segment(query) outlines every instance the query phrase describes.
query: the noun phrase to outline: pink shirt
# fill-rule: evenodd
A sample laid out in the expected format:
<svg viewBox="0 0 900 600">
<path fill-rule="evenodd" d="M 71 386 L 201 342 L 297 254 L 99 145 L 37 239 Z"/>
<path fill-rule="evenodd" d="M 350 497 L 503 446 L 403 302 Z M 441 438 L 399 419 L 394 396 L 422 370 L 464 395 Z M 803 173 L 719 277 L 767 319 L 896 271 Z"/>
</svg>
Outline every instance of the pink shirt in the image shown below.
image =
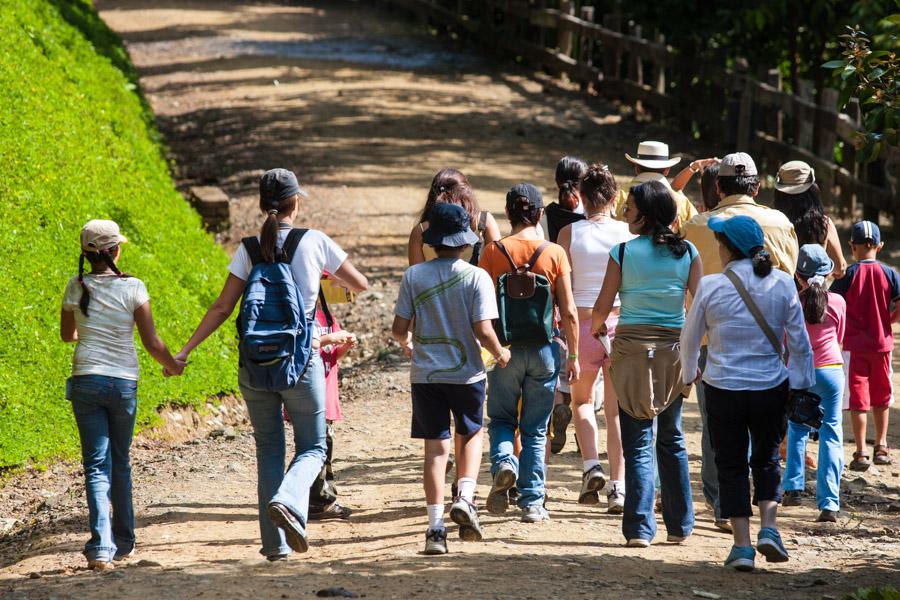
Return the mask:
<svg viewBox="0 0 900 600">
<path fill-rule="evenodd" d="M 814 367 L 819 367 L 829 365 L 843 364 L 841 349 L 844 337 L 846 318 L 846 303 L 843 297 L 837 294 L 828 292 L 828 300 L 824 322 L 819 324 L 806 324 L 807 329 L 814 355 Z"/>
</svg>

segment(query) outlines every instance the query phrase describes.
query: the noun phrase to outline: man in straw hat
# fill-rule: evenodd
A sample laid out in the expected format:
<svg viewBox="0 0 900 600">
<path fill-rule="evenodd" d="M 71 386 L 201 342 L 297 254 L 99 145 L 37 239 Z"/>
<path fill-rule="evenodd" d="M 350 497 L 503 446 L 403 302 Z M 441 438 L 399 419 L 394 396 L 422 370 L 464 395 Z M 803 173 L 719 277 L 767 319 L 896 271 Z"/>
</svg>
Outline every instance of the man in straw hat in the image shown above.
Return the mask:
<svg viewBox="0 0 900 600">
<path fill-rule="evenodd" d="M 623 219 L 625 205 L 629 191 L 634 186 L 650 181 L 659 181 L 669 188 L 676 202 L 677 208 L 677 216 L 673 229 L 676 233 L 681 230 L 682 224 L 697 214 L 695 207 L 681 191 L 681 187 L 675 190 L 667 178 L 670 168 L 681 161 L 681 157 L 670 157 L 667 144 L 655 141 L 644 141 L 639 144 L 636 157 L 625 154 L 626 159 L 635 165 L 635 177 L 626 185 L 619 189 L 616 202 L 615 212 L 617 219 Z M 695 173 L 702 169 L 702 165 L 695 167 L 693 162 L 685 171 Z M 676 177 L 676 180 L 687 182 L 690 177 L 683 177 L 684 171 Z"/>
</svg>

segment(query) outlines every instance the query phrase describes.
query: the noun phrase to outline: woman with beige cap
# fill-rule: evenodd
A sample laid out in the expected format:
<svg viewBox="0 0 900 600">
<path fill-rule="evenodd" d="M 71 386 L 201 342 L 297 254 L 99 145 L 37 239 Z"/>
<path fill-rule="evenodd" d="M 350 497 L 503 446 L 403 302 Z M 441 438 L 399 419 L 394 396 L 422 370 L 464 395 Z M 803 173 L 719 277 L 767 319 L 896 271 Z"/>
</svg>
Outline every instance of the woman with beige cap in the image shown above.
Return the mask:
<svg viewBox="0 0 900 600">
<path fill-rule="evenodd" d="M 827 215 L 820 198 L 820 190 L 815 181 L 815 173 L 811 166 L 802 161 L 790 161 L 780 166 L 776 180 L 774 196 L 774 207 L 788 217 L 795 229 L 799 246 L 810 244 L 818 244 L 824 246 L 829 257 L 835 263 L 832 275 L 836 278 L 842 277 L 847 267 L 843 254 L 835 225 Z"/>
<path fill-rule="evenodd" d="M 153 358 L 163 366 L 168 374 L 181 374 L 185 363 L 175 360 L 156 332 L 146 288 L 141 280 L 121 272 L 117 267 L 121 244 L 127 241 L 114 221 L 92 219 L 82 229 L 79 274 L 68 281 L 62 304 L 60 331 L 63 341 L 77 343 L 73 359 L 72 376 L 66 381 L 66 396 L 71 402 L 81 442 L 91 537 L 84 549 L 89 569 L 105 569 L 134 552 L 135 540 L 130 459 L 130 449 L 135 421 L 137 400 L 138 360 L 133 340 L 133 330 L 136 324 L 143 344 Z M 84 273 L 85 259 L 91 265 L 90 273 Z"/>
</svg>

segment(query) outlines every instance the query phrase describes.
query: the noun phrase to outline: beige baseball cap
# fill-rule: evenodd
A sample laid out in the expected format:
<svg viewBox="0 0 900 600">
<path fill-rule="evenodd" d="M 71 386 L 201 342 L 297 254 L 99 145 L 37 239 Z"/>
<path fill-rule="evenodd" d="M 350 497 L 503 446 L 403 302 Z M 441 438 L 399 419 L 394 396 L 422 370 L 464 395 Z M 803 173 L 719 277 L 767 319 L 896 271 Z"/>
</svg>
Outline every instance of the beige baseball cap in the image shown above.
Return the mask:
<svg viewBox="0 0 900 600">
<path fill-rule="evenodd" d="M 805 162 L 801 161 L 790 161 L 780 167 L 777 176 L 775 186 L 776 190 L 788 194 L 792 195 L 804 193 L 812 186 L 815 181 L 815 174 L 813 168 Z"/>
<path fill-rule="evenodd" d="M 127 240 L 120 232 L 119 226 L 113 220 L 104 220 L 97 219 L 87 222 L 83 227 L 81 233 L 81 246 L 83 251 L 88 252 L 97 252 L 102 250 L 106 250 L 121 243 L 126 243 Z"/>
</svg>

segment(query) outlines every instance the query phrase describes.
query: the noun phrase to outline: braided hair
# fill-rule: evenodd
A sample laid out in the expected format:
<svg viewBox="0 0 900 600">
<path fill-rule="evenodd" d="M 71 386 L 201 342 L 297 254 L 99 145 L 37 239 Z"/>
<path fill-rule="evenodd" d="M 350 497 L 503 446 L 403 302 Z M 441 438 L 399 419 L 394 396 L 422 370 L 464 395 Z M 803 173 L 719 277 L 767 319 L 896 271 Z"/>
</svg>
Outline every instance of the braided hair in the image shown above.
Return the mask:
<svg viewBox="0 0 900 600">
<path fill-rule="evenodd" d="M 82 295 L 79 301 L 79 307 L 85 317 L 88 317 L 88 308 L 90 301 L 90 291 L 84 280 L 84 264 L 86 259 L 90 262 L 93 268 L 105 266 L 114 272 L 116 276 L 122 278 L 132 276 L 127 273 L 120 271 L 116 265 L 113 255 L 118 248 L 118 244 L 111 247 L 95 252 L 87 252 L 83 251 L 79 258 L 79 268 L 78 281 L 82 288 Z"/>
</svg>

